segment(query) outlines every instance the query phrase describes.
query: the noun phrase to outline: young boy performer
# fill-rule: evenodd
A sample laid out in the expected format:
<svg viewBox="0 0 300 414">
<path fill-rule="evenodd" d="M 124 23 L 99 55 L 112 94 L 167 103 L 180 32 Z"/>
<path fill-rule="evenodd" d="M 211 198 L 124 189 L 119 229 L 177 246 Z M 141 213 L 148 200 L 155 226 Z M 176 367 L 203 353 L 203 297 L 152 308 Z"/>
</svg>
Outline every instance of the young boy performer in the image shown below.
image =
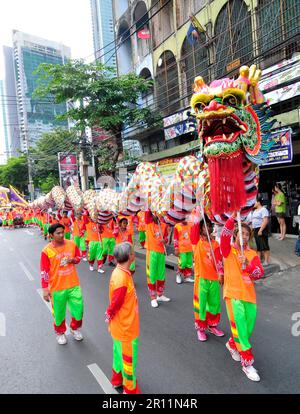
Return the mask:
<svg viewBox="0 0 300 414">
<path fill-rule="evenodd" d="M 42 251 L 40 264 L 41 274 L 41 282 L 43 290 L 43 297 L 48 303 L 51 299 L 53 309 L 54 321 L 54 328 L 57 335 L 57 340 L 58 344 L 63 345 L 67 343 L 67 339 L 65 335 L 66 327 L 65 320 L 67 305 L 72 317 L 70 325 L 71 331 L 77 341 L 84 339 L 79 329 L 82 325 L 83 309 L 83 299 L 79 279 L 75 267 L 80 261 L 80 252 L 73 241 L 64 240 L 64 226 L 59 223 L 50 226 L 49 230 L 52 240 Z"/>
<path fill-rule="evenodd" d="M 138 302 L 130 267 L 134 259 L 134 253 L 132 244 L 128 242 L 124 242 L 116 245 L 114 252 L 115 258 L 117 262 L 117 266 L 113 271 L 110 281 L 109 290 L 109 305 L 105 314 L 106 318 L 105 322 L 109 324 L 109 328 L 113 341 L 113 373 L 111 381 L 112 385 L 116 388 L 123 386 L 123 394 L 139 394 L 140 392 L 136 376 L 136 369 L 138 353 L 139 319 Z"/>
<path fill-rule="evenodd" d="M 65 229 L 65 239 L 70 240 L 71 238 L 71 228 L 72 222 L 70 218 L 68 217 L 68 213 L 69 212 L 65 211 L 63 212 L 63 216 L 61 217 L 59 222 L 63 225 L 64 225 Z"/>
<path fill-rule="evenodd" d="M 158 308 L 158 302 L 169 302 L 171 299 L 163 295 L 165 284 L 165 268 L 166 250 L 165 246 L 167 242 L 168 234 L 167 225 L 164 223 L 160 223 L 158 218 L 152 215 L 151 211 L 145 211 L 146 237 L 146 266 L 147 282 L 151 300 L 151 307 Z"/>
<path fill-rule="evenodd" d="M 98 273 L 104 273 L 100 259 L 101 257 L 103 245 L 102 244 L 102 238 L 101 234 L 102 228 L 98 223 L 94 223 L 88 216 L 85 216 L 83 225 L 82 226 L 80 236 L 83 237 L 86 230 L 87 232 L 86 240 L 88 241 L 89 249 L 88 259 L 90 267 L 90 271 L 94 271 L 94 264 L 95 260 L 97 261 Z"/>
<path fill-rule="evenodd" d="M 213 226 L 209 219 L 205 216 L 202 221 L 196 220 L 191 231 L 191 240 L 194 246 L 195 279 L 194 288 L 194 305 L 195 327 L 199 341 L 207 341 L 206 331 L 220 337 L 225 335 L 218 327 L 220 321 L 221 309 L 221 294 L 220 283 L 223 283 L 223 268 L 219 245 L 216 241 L 211 239 L 211 235 L 213 231 Z"/>
<path fill-rule="evenodd" d="M 178 270 L 176 276 L 176 282 L 180 285 L 183 281 L 187 282 L 194 283 L 194 279 L 192 278 L 193 258 L 193 253 L 192 244 L 190 238 L 191 225 L 186 221 L 184 221 L 175 225 L 174 230 L 174 238 L 173 236 L 175 250 L 175 254 L 178 258 Z"/>
<path fill-rule="evenodd" d="M 254 358 L 250 342 L 250 338 L 254 328 L 257 310 L 256 301 L 256 295 L 253 281 L 259 279 L 263 276 L 264 272 L 258 256 L 255 251 L 249 248 L 249 242 L 251 235 L 251 228 L 242 222 L 242 235 L 239 234 L 238 227 L 234 228 L 234 222 L 235 214 L 232 217 L 228 219 L 221 233 L 221 252 L 224 258 L 224 289 L 223 294 L 225 301 L 231 329 L 232 335 L 226 345 L 232 357 L 236 361 L 241 361 L 243 371 L 250 380 L 255 381 L 261 380 L 257 371 L 253 366 Z M 240 236 L 242 236 L 243 246 L 243 256 L 240 241 Z M 235 242 L 231 246 L 231 239 L 233 235 Z"/>
<path fill-rule="evenodd" d="M 78 248 L 80 249 L 83 261 L 87 260 L 86 256 L 87 254 L 86 249 L 86 245 L 84 237 L 80 235 L 82 232 L 83 222 L 81 214 L 77 214 L 73 222 L 73 231 L 72 229 L 73 236 L 73 240 Z"/>
<path fill-rule="evenodd" d="M 114 228 L 115 228 L 113 219 L 112 219 L 106 224 L 102 225 L 103 231 L 101 235 L 102 237 L 103 243 L 103 247 L 100 259 L 101 267 L 108 257 L 108 263 L 110 266 L 114 266 L 114 249 L 116 244 L 116 240 L 114 234 Z"/>
<path fill-rule="evenodd" d="M 145 216 L 145 212 L 143 211 L 139 211 L 137 215 L 138 220 L 138 224 L 139 240 L 140 244 L 143 249 L 145 248 L 146 235 Z"/>
<path fill-rule="evenodd" d="M 132 246 L 133 244 L 133 239 L 132 232 L 128 227 L 128 220 L 126 217 L 122 216 L 119 220 L 119 225 L 114 227 L 114 231 L 113 233 L 116 239 L 116 245 L 121 244 L 119 243 L 127 242 L 131 243 Z M 130 267 L 130 271 L 132 272 L 132 275 L 135 271 L 135 261 L 133 260 Z"/>
</svg>

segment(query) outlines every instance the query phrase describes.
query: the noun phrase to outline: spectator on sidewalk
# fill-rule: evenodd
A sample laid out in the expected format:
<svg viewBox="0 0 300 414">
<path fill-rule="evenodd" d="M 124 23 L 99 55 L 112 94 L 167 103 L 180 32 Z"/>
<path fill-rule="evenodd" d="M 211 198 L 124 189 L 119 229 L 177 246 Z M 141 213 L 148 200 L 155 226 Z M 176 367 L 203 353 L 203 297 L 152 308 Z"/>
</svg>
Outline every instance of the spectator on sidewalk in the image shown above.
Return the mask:
<svg viewBox="0 0 300 414">
<path fill-rule="evenodd" d="M 109 328 L 113 341 L 113 373 L 111 381 L 112 385 L 116 388 L 123 386 L 123 394 L 139 394 L 140 392 L 136 376 L 136 368 L 138 353 L 139 319 L 138 302 L 133 279 L 130 268 L 134 260 L 134 251 L 131 243 L 127 242 L 123 242 L 115 246 L 114 253 L 117 264 L 117 266 L 112 273 L 109 288 L 109 300 L 110 302 L 105 314 L 106 318 L 105 322 L 109 324 Z"/>
<path fill-rule="evenodd" d="M 275 197 L 274 198 L 275 214 L 277 218 L 280 228 L 280 235 L 278 239 L 280 241 L 284 240 L 286 233 L 286 225 L 285 221 L 286 209 L 286 198 L 281 185 L 282 184 L 278 183 L 274 186 Z"/>
<path fill-rule="evenodd" d="M 251 226 L 254 232 L 254 236 L 256 244 L 256 249 L 260 257 L 262 263 L 266 266 L 270 264 L 270 250 L 269 246 L 268 237 L 269 232 L 268 230 L 269 216 L 269 212 L 266 207 L 263 206 L 263 198 L 259 195 L 256 202 L 254 206 L 254 211 L 251 212 L 250 215 Z"/>
</svg>

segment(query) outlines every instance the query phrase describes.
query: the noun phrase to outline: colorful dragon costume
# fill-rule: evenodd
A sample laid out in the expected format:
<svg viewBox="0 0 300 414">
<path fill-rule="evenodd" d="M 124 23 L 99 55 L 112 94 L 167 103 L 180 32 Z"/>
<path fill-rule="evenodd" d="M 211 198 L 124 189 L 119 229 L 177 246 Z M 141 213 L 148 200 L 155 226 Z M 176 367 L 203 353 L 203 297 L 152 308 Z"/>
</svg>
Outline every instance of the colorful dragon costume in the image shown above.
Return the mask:
<svg viewBox="0 0 300 414">
<path fill-rule="evenodd" d="M 142 210 L 149 209 L 168 223 L 173 225 L 184 220 L 197 204 L 202 204 L 206 212 L 212 220 L 218 223 L 224 223 L 231 212 L 241 210 L 241 218 L 245 218 L 255 203 L 258 185 L 258 171 L 257 166 L 263 163 L 273 143 L 270 130 L 276 120 L 269 122 L 270 110 L 258 88 L 261 71 L 254 65 L 250 67 L 242 66 L 237 80 L 227 78 L 214 81 L 208 86 L 201 77 L 196 77 L 194 85 L 194 93 L 191 99 L 192 110 L 199 123 L 198 129 L 202 159 L 192 156 L 182 157 L 173 180 L 169 184 L 162 178 L 157 165 L 146 162 L 139 164 L 126 189 L 121 194 L 107 188 L 97 194 L 93 189 L 83 193 L 76 187 L 70 186 L 66 193 L 61 187 L 56 187 L 48 194 L 33 202 L 32 208 L 45 209 L 52 207 L 73 209 L 77 212 L 87 209 L 92 219 L 101 223 L 107 223 L 113 215 L 118 213 L 130 215 Z"/>
</svg>

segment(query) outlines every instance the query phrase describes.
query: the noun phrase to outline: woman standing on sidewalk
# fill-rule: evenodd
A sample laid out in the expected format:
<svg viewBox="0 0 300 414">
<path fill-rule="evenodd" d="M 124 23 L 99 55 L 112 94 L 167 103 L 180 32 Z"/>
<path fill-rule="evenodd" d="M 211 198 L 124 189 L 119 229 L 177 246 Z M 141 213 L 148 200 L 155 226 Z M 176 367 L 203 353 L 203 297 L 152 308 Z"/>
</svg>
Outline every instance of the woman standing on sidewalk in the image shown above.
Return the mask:
<svg viewBox="0 0 300 414">
<path fill-rule="evenodd" d="M 252 227 L 254 232 L 254 236 L 258 253 L 262 262 L 266 266 L 270 264 L 270 251 L 268 239 L 268 230 L 269 216 L 269 212 L 266 207 L 262 206 L 263 198 L 259 195 L 256 202 L 254 206 L 255 210 L 251 213 L 251 217 Z"/>
<path fill-rule="evenodd" d="M 274 199 L 275 213 L 276 216 L 280 227 L 280 235 L 278 239 L 279 240 L 284 240 L 286 233 L 286 225 L 285 221 L 286 209 L 286 198 L 281 185 L 282 184 L 278 183 L 274 186 L 274 191 L 275 195 Z"/>
</svg>

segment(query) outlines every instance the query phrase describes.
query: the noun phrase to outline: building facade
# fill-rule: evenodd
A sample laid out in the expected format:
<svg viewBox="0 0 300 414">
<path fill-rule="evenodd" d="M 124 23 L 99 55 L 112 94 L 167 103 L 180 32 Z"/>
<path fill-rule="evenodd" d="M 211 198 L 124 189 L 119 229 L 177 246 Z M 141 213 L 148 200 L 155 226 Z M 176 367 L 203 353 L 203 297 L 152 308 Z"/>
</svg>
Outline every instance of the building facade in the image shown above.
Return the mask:
<svg viewBox="0 0 300 414">
<path fill-rule="evenodd" d="M 3 51 L 5 71 L 4 88 L 4 97 L 3 103 L 6 109 L 6 116 L 7 136 L 8 134 L 6 153 L 7 157 L 11 157 L 19 155 L 21 149 L 20 142 L 20 130 L 18 117 L 17 104 L 16 84 L 15 80 L 14 61 L 13 48 L 4 46 Z"/>
<path fill-rule="evenodd" d="M 114 42 L 115 38 L 113 22 L 113 13 L 112 0 L 90 0 L 92 23 L 93 37 L 94 51 L 95 59 L 100 61 L 104 64 L 114 67 L 116 66 L 115 46 Z"/>
<path fill-rule="evenodd" d="M 34 90 L 38 87 L 38 77 L 34 72 L 41 63 L 62 64 L 71 57 L 71 49 L 61 44 L 14 30 L 13 33 L 14 69 L 16 82 L 17 97 L 18 119 L 20 131 L 20 145 L 21 151 L 26 151 L 29 147 L 34 145 L 41 137 L 43 133 L 48 132 L 59 126 L 69 127 L 67 121 L 57 121 L 56 116 L 66 112 L 66 104 L 55 104 L 52 97 L 40 98 L 35 98 L 33 95 Z"/>
<path fill-rule="evenodd" d="M 261 167 L 261 191 L 271 197 L 272 182 L 282 181 L 289 195 L 289 205 L 296 205 L 299 197 L 300 179 L 295 177 L 299 176 L 300 154 L 299 116 L 300 110 L 299 85 L 300 24 L 300 2 L 296 0 L 153 0 L 146 1 L 128 0 L 114 0 L 115 30 L 119 40 L 117 51 L 117 62 L 120 73 L 133 72 L 154 80 L 154 86 L 149 97 L 141 102 L 160 114 L 163 127 L 154 131 L 142 131 L 137 127 L 127 131 L 125 139 L 137 139 L 142 144 L 143 160 L 159 162 L 169 167 L 174 163 L 174 171 L 179 157 L 197 150 L 197 141 L 190 125 L 188 113 L 194 78 L 201 75 L 207 83 L 215 79 L 226 77 L 235 77 L 241 65 L 257 64 L 263 71 L 262 85 L 277 121 L 274 129 L 291 128 L 291 141 L 293 156 L 291 161 Z M 204 30 L 195 37 L 191 33 L 190 15 L 195 16 Z M 142 29 L 151 34 L 146 40 L 138 34 Z M 289 216 L 292 216 L 293 207 L 289 207 Z M 289 222 L 289 232 L 293 230 Z"/>
</svg>

